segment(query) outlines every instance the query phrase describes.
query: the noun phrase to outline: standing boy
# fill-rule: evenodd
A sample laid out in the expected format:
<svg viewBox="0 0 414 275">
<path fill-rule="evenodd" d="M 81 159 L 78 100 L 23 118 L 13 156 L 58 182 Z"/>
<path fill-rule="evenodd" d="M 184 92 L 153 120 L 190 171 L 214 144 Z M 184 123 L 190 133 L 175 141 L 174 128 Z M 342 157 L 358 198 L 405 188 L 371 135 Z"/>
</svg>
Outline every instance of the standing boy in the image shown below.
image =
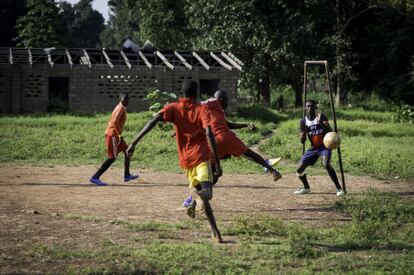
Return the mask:
<svg viewBox="0 0 414 275">
<path fill-rule="evenodd" d="M 126 107 L 129 102 L 129 96 L 125 93 L 120 93 L 120 101 L 113 111 L 109 119 L 107 127 L 105 133 L 105 142 L 107 151 L 108 159 L 104 161 L 104 162 L 95 174 L 90 178 L 90 182 L 95 184 L 99 186 L 104 186 L 108 184 L 100 180 L 100 176 L 113 164 L 116 159 L 119 152 L 124 152 L 124 181 L 127 182 L 138 178 L 138 175 L 131 175 L 129 170 L 130 164 L 130 157 L 126 154 L 126 150 L 128 146 L 122 136 L 123 128 L 127 118 Z"/>
<path fill-rule="evenodd" d="M 213 196 L 212 187 L 213 174 L 212 169 L 212 161 L 214 161 L 216 177 L 220 177 L 222 172 L 217 152 L 214 136 L 209 125 L 209 117 L 210 113 L 206 107 L 196 102 L 198 91 L 198 86 L 196 82 L 192 80 L 187 80 L 183 82 L 182 91 L 185 98 L 179 98 L 179 101 L 165 105 L 163 109 L 151 120 L 144 127 L 139 133 L 127 150 L 127 154 L 131 157 L 138 142 L 160 121 L 174 123 L 177 148 L 180 165 L 184 170 L 189 182 L 190 187 L 197 189 L 196 193 L 201 199 L 205 207 L 205 212 L 209 223 L 213 233 L 213 238 L 222 243 L 221 235 L 217 227 L 211 206 L 209 203 Z"/>
<path fill-rule="evenodd" d="M 335 171 L 330 163 L 331 159 L 332 151 L 326 148 L 323 143 L 323 139 L 326 133 L 333 131 L 327 119 L 327 117 L 323 114 L 315 112 L 317 108 L 315 100 L 308 100 L 305 104 L 306 112 L 306 116 L 300 120 L 300 140 L 303 145 L 306 141 L 306 136 L 308 136 L 311 146 L 302 157 L 296 172 L 304 187 L 294 192 L 296 194 L 306 194 L 311 192 L 311 190 L 306 176 L 305 169 L 310 165 L 314 165 L 320 156 L 322 158 L 324 167 L 327 171 L 337 190 L 336 196 L 343 196 L 345 194 L 340 185 Z"/>
</svg>

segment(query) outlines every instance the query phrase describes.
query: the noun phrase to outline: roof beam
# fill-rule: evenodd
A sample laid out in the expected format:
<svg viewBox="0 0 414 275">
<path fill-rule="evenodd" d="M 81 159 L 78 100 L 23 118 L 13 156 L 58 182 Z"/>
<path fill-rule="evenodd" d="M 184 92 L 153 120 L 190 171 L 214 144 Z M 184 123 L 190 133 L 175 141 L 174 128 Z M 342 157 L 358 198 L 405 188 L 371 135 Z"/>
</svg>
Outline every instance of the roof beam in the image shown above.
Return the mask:
<svg viewBox="0 0 414 275">
<path fill-rule="evenodd" d="M 240 66 L 244 66 L 244 63 L 234 55 L 230 52 L 228 52 L 228 55 L 240 65 Z"/>
<path fill-rule="evenodd" d="M 33 59 L 32 55 L 31 50 L 32 49 L 28 48 L 29 59 L 29 63 L 31 67 L 33 64 Z"/>
<path fill-rule="evenodd" d="M 174 70 L 174 65 L 171 64 L 162 53 L 157 50 L 156 52 L 157 56 L 161 58 L 165 65 L 171 69 L 172 70 Z"/>
<path fill-rule="evenodd" d="M 47 51 L 48 61 L 49 64 L 53 69 L 54 63 L 52 60 L 51 56 L 50 51 Z"/>
<path fill-rule="evenodd" d="M 72 68 L 73 64 L 71 56 L 68 50 L 69 49 L 65 49 L 66 57 L 67 55 L 68 63 L 69 63 L 71 68 Z"/>
<path fill-rule="evenodd" d="M 9 52 L 9 61 L 12 66 L 14 64 L 13 59 L 12 49 L 10 47 Z"/>
<path fill-rule="evenodd" d="M 90 69 L 92 66 L 92 64 L 91 64 L 89 55 L 85 49 L 83 49 L 83 53 L 86 59 L 88 64 L 87 64 L 89 67 Z"/>
<path fill-rule="evenodd" d="M 192 54 L 200 63 L 207 71 L 209 71 L 210 67 L 197 53 L 193 51 Z"/>
<path fill-rule="evenodd" d="M 114 67 L 114 66 L 111 61 L 109 57 L 105 51 L 105 50 L 103 47 L 102 52 L 105 58 L 107 63 L 112 70 Z"/>
<path fill-rule="evenodd" d="M 184 57 L 180 55 L 177 51 L 174 51 L 175 56 L 183 63 L 185 67 L 186 67 L 190 70 L 192 70 L 192 66 L 186 61 Z"/>
<path fill-rule="evenodd" d="M 210 52 L 210 55 L 222 66 L 227 69 L 231 71 L 232 69 L 232 67 L 219 58 L 217 55 L 212 52 Z"/>
<path fill-rule="evenodd" d="M 128 67 L 130 70 L 132 66 L 128 58 L 123 51 L 123 50 L 120 51 L 122 58 L 123 56 L 124 61 Z"/>
<path fill-rule="evenodd" d="M 143 60 L 146 65 L 149 69 L 152 69 L 152 64 L 150 64 L 146 57 L 144 55 L 140 49 L 138 52 L 139 55 Z"/>
<path fill-rule="evenodd" d="M 224 52 L 221 52 L 221 55 L 232 65 L 237 69 L 240 71 L 242 71 L 242 67 L 229 56 Z"/>
</svg>

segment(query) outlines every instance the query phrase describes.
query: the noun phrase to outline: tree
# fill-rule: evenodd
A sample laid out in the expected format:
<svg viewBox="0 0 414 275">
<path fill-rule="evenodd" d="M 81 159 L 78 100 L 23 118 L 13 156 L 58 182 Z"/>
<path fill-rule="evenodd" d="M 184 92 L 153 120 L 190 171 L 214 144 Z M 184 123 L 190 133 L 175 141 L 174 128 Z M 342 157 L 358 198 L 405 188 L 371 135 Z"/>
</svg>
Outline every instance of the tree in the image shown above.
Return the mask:
<svg viewBox="0 0 414 275">
<path fill-rule="evenodd" d="M 17 38 L 17 46 L 30 47 L 39 47 L 62 46 L 57 30 L 59 29 L 58 14 L 59 10 L 54 0 L 27 0 L 26 8 L 28 13 L 18 19 L 16 27 L 18 35 Z"/>
<path fill-rule="evenodd" d="M 18 35 L 15 29 L 16 22 L 18 18 L 26 13 L 25 0 L 0 0 L 0 25 L 2 30 L 2 34 L 0 36 L 0 47 L 14 47 L 17 45 L 13 39 Z"/>
<path fill-rule="evenodd" d="M 139 43 L 137 35 L 139 31 L 140 23 L 140 17 L 139 10 L 138 6 L 139 2 L 138 0 L 109 0 L 108 2 L 112 15 L 111 15 L 108 23 L 105 28 L 100 37 L 101 43 L 103 47 L 114 48 L 120 48 L 122 44 L 126 38 L 131 38 L 135 41 Z"/>
<path fill-rule="evenodd" d="M 93 0 L 82 0 L 73 6 L 65 1 L 60 3 L 60 11 L 59 16 L 64 25 L 64 29 L 62 33 L 66 39 L 65 40 L 65 47 L 88 47 L 93 48 L 99 46 L 99 37 L 104 28 L 104 18 L 100 13 L 92 8 L 92 4 Z"/>
<path fill-rule="evenodd" d="M 258 91 L 256 97 L 266 104 L 270 103 L 270 84 L 288 83 L 294 86 L 296 91 L 297 104 L 300 104 L 302 63 L 305 57 L 312 54 L 313 45 L 311 32 L 305 21 L 306 15 L 301 11 L 307 9 L 307 1 L 291 1 L 283 0 L 273 1 L 269 0 L 261 1 L 248 0 L 232 2 L 213 0 L 207 1 L 195 0 L 190 2 L 188 11 L 191 24 L 195 31 L 194 44 L 207 48 L 228 49 L 242 59 L 245 64 L 242 78 L 245 86 Z"/>
</svg>

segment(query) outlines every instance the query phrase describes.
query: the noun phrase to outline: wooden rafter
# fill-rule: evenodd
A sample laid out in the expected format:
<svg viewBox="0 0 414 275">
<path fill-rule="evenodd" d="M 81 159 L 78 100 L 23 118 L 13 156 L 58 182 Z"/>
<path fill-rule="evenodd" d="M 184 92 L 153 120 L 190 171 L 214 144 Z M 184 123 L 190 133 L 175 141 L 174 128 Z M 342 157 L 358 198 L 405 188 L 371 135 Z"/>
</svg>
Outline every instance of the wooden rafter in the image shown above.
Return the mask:
<svg viewBox="0 0 414 275">
<path fill-rule="evenodd" d="M 229 56 L 224 52 L 221 52 L 221 55 L 233 66 L 240 71 L 242 71 L 242 67 L 235 61 Z"/>
<path fill-rule="evenodd" d="M 186 61 L 184 57 L 180 55 L 177 51 L 174 51 L 175 56 L 183 63 L 185 67 L 186 67 L 190 70 L 192 70 L 192 66 Z"/>
<path fill-rule="evenodd" d="M 86 58 L 88 64 L 87 64 L 89 67 L 90 69 L 92 66 L 89 55 L 85 49 L 83 49 L 83 53 L 85 58 Z"/>
<path fill-rule="evenodd" d="M 12 66 L 14 64 L 13 59 L 12 49 L 10 47 L 9 52 L 9 62 Z"/>
<path fill-rule="evenodd" d="M 210 68 L 210 67 L 197 53 L 193 51 L 192 54 L 200 63 L 208 72 Z"/>
<path fill-rule="evenodd" d="M 210 55 L 222 66 L 227 69 L 231 71 L 232 69 L 232 67 L 219 58 L 217 55 L 212 52 L 210 52 Z"/>
<path fill-rule="evenodd" d="M 122 57 L 123 57 L 125 63 L 128 67 L 130 70 L 132 67 L 132 66 L 128 58 L 124 52 L 123 51 L 122 49 L 120 52 Z"/>
<path fill-rule="evenodd" d="M 32 53 L 30 48 L 28 48 L 29 62 L 30 66 L 34 65 L 33 64 L 33 60 Z"/>
<path fill-rule="evenodd" d="M 244 63 L 234 55 L 230 52 L 228 52 L 228 55 L 239 64 L 239 65 L 244 66 Z"/>
<path fill-rule="evenodd" d="M 103 47 L 102 52 L 105 58 L 107 63 L 112 70 L 114 67 L 114 66 L 111 61 L 109 57 L 105 51 L 105 50 Z"/>
<path fill-rule="evenodd" d="M 149 69 L 152 69 L 152 64 L 150 63 L 149 62 L 145 56 L 141 51 L 140 49 L 138 52 L 139 55 L 143 60 L 146 65 Z"/>
<path fill-rule="evenodd" d="M 156 53 L 156 54 L 164 63 L 164 64 L 172 70 L 174 70 L 174 65 L 171 64 L 162 53 L 157 50 Z"/>
<path fill-rule="evenodd" d="M 65 52 L 69 63 L 71 68 L 72 68 L 73 64 L 71 56 L 68 50 L 69 49 L 65 49 Z"/>
<path fill-rule="evenodd" d="M 47 52 L 48 62 L 49 64 L 53 69 L 54 63 L 52 60 L 51 56 L 50 51 L 46 51 Z"/>
</svg>

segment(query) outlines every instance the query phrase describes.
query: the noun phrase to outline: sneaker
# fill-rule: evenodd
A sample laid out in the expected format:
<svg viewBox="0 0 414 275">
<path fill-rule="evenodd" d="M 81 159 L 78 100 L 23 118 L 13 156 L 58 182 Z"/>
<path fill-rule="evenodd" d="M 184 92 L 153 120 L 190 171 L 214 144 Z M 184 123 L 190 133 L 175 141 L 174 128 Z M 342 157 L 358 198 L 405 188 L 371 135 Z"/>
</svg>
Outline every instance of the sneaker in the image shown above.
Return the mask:
<svg viewBox="0 0 414 275">
<path fill-rule="evenodd" d="M 98 178 L 92 178 L 94 177 L 90 178 L 90 182 L 93 183 L 98 186 L 105 186 L 108 184 L 104 182 L 103 182 Z"/>
<path fill-rule="evenodd" d="M 311 189 L 309 188 L 301 188 L 297 190 L 293 193 L 296 194 L 306 194 L 311 192 Z"/>
<path fill-rule="evenodd" d="M 194 197 L 190 196 L 186 198 L 183 203 L 183 206 L 187 208 L 190 206 L 193 200 L 193 198 Z"/>
<path fill-rule="evenodd" d="M 196 201 L 192 199 L 192 197 L 191 196 L 185 200 L 183 204 L 187 209 L 187 215 L 191 218 L 195 218 L 196 205 Z M 190 199 L 191 197 L 191 200 L 188 199 Z"/>
<path fill-rule="evenodd" d="M 135 180 L 135 179 L 139 178 L 139 175 L 130 175 L 125 177 L 124 178 L 124 182 L 127 182 L 131 180 Z"/>
<path fill-rule="evenodd" d="M 345 196 L 346 195 L 344 191 L 340 189 L 338 189 L 336 195 L 336 196 L 340 197 L 341 196 Z"/>
<path fill-rule="evenodd" d="M 274 171 L 276 172 L 273 172 L 272 177 L 273 175 L 273 181 L 277 181 L 282 178 L 282 176 L 278 171 Z"/>
<path fill-rule="evenodd" d="M 268 163 L 270 166 L 274 167 L 273 166 L 277 164 L 281 161 L 281 157 L 277 158 L 266 159 L 265 162 Z M 269 172 L 267 171 L 269 170 L 265 167 L 263 167 L 265 173 Z"/>
</svg>

